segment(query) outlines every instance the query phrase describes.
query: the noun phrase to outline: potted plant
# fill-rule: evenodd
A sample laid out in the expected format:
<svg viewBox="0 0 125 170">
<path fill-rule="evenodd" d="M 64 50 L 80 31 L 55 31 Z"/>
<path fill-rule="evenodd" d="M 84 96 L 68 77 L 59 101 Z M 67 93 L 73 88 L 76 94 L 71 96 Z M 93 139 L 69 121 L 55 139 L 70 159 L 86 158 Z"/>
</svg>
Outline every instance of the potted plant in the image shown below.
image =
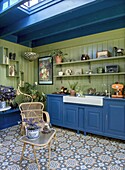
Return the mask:
<svg viewBox="0 0 125 170">
<path fill-rule="evenodd" d="M 35 139 L 39 137 L 40 129 L 40 128 L 37 124 L 37 122 L 35 122 L 35 119 L 31 118 L 27 119 L 24 119 L 23 122 L 27 124 L 26 129 L 26 136 L 30 139 Z"/>
<path fill-rule="evenodd" d="M 64 55 L 68 55 L 66 53 L 64 54 L 61 50 L 57 49 L 55 50 L 53 50 L 50 54 L 50 56 L 55 57 L 56 64 L 57 62 L 58 64 L 62 62 L 64 57 Z"/>
<path fill-rule="evenodd" d="M 43 102 L 43 104 L 46 100 L 46 96 L 43 92 L 39 92 L 37 88 L 37 86 L 38 85 L 34 84 L 33 85 L 27 82 L 25 82 L 24 85 L 25 86 L 20 88 L 21 92 L 27 94 L 31 96 L 34 102 Z M 20 103 L 27 102 L 28 102 L 32 99 L 30 98 L 29 98 L 26 96 L 22 94 L 20 94 L 16 96 L 15 101 L 19 106 Z"/>
<path fill-rule="evenodd" d="M 70 95 L 72 96 L 76 96 L 76 90 L 75 92 L 76 88 L 76 87 L 78 83 L 79 82 L 75 82 L 71 84 L 69 81 L 70 91 Z"/>
<path fill-rule="evenodd" d="M 8 106 L 9 104 L 10 106 L 13 101 L 16 95 L 16 91 L 13 87 L 9 87 L 0 85 L 0 108 L 6 108 L 8 103 Z"/>
</svg>

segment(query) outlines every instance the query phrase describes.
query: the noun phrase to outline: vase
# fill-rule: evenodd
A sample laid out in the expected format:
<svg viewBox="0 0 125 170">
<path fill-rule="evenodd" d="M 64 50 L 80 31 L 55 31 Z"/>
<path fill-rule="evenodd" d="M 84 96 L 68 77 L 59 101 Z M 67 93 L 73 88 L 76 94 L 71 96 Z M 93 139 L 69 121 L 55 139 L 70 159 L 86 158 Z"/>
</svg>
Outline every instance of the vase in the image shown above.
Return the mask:
<svg viewBox="0 0 125 170">
<path fill-rule="evenodd" d="M 35 129 L 32 129 L 26 128 L 26 136 L 30 139 L 37 139 L 39 136 L 40 131 L 39 128 Z"/>
<path fill-rule="evenodd" d="M 2 101 L 1 103 L 0 101 L 0 108 L 6 108 L 6 101 Z"/>
<path fill-rule="evenodd" d="M 76 96 L 76 91 L 74 90 L 70 90 L 70 95 L 72 96 Z"/>
<path fill-rule="evenodd" d="M 58 63 L 62 63 L 62 56 L 57 56 L 55 57 L 56 63 L 60 64 Z"/>
</svg>

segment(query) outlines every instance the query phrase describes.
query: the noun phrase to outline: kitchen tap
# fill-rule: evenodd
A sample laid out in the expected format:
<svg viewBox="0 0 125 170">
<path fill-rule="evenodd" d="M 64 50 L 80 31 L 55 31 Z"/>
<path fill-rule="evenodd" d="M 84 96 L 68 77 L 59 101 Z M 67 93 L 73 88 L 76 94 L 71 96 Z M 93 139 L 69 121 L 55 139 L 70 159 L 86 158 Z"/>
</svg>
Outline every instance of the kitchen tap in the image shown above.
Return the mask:
<svg viewBox="0 0 125 170">
<path fill-rule="evenodd" d="M 107 96 L 110 98 L 111 93 L 110 88 L 111 85 L 107 85 L 108 89 L 109 90 L 105 90 L 106 97 Z"/>
</svg>

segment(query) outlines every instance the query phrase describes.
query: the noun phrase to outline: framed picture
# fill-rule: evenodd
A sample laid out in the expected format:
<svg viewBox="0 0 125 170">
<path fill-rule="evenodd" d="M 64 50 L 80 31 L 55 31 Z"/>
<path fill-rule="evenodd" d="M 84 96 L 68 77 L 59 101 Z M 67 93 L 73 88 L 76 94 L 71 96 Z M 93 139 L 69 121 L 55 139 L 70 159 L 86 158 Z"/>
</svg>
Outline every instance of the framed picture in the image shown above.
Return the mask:
<svg viewBox="0 0 125 170">
<path fill-rule="evenodd" d="M 50 56 L 44 56 L 46 57 L 42 57 L 38 59 L 38 84 L 41 85 L 52 85 L 53 83 L 53 58 Z"/>
</svg>

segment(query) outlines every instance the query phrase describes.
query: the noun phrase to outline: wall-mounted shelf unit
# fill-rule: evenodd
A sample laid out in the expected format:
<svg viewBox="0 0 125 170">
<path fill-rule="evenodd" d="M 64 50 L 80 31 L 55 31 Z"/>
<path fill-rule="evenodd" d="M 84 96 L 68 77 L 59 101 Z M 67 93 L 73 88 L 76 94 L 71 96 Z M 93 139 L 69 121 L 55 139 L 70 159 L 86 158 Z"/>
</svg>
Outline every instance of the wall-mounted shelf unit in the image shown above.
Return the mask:
<svg viewBox="0 0 125 170">
<path fill-rule="evenodd" d="M 9 77 L 19 77 L 19 61 L 13 60 L 9 60 L 9 65 L 6 66 L 6 76 Z"/>
<path fill-rule="evenodd" d="M 54 76 L 55 78 L 59 78 L 72 77 L 81 77 L 94 76 L 105 76 L 118 75 L 125 75 L 125 72 L 120 72 L 118 73 L 104 73 L 98 74 L 100 73 L 96 74 L 86 74 L 72 75 L 68 75 L 58 76 Z"/>
<path fill-rule="evenodd" d="M 73 64 L 77 64 L 88 63 L 95 62 L 100 61 L 98 62 L 103 61 L 112 60 L 125 59 L 125 56 L 117 56 L 115 57 L 110 57 L 104 58 L 100 58 L 85 60 L 81 60 L 68 62 L 64 62 L 57 64 L 56 63 L 53 65 L 57 66 L 66 65 Z"/>
<path fill-rule="evenodd" d="M 65 62 L 58 64 L 54 64 L 55 67 L 60 67 L 63 72 L 63 67 L 65 70 L 65 66 L 67 68 L 68 65 L 69 67 L 68 66 L 69 70 L 72 66 L 74 70 L 76 68 L 73 66 L 78 65 L 76 66 L 80 65 L 81 69 L 84 68 L 85 65 L 83 64 L 88 64 L 88 71 L 90 68 L 90 70 L 94 68 L 92 68 L 95 64 L 93 63 L 99 64 L 103 62 L 106 66 L 107 65 L 107 61 L 110 61 L 110 63 L 113 62 L 111 63 L 115 64 L 113 63 L 118 64 L 117 61 L 118 60 L 124 60 L 125 58 L 125 56 L 116 56 L 116 57 L 100 58 L 93 59 L 87 60 L 81 60 L 77 61 Z M 93 76 L 113 76 L 118 75 L 116 76 L 125 75 L 125 70 L 123 67 L 121 71 L 120 69 L 120 72 L 104 73 L 91 72 L 91 74 L 88 73 L 88 74 L 85 72 L 77 74 L 73 73 L 71 75 L 67 75 L 65 74 L 61 76 L 57 75 L 53 76 L 56 78 L 65 78 L 69 77 L 67 78 L 77 77 L 75 78 L 80 77 L 89 77 L 89 78 Z"/>
<path fill-rule="evenodd" d="M 9 64 L 9 59 L 8 52 L 8 48 L 4 47 L 0 47 L 0 64 L 7 65 Z"/>
</svg>

